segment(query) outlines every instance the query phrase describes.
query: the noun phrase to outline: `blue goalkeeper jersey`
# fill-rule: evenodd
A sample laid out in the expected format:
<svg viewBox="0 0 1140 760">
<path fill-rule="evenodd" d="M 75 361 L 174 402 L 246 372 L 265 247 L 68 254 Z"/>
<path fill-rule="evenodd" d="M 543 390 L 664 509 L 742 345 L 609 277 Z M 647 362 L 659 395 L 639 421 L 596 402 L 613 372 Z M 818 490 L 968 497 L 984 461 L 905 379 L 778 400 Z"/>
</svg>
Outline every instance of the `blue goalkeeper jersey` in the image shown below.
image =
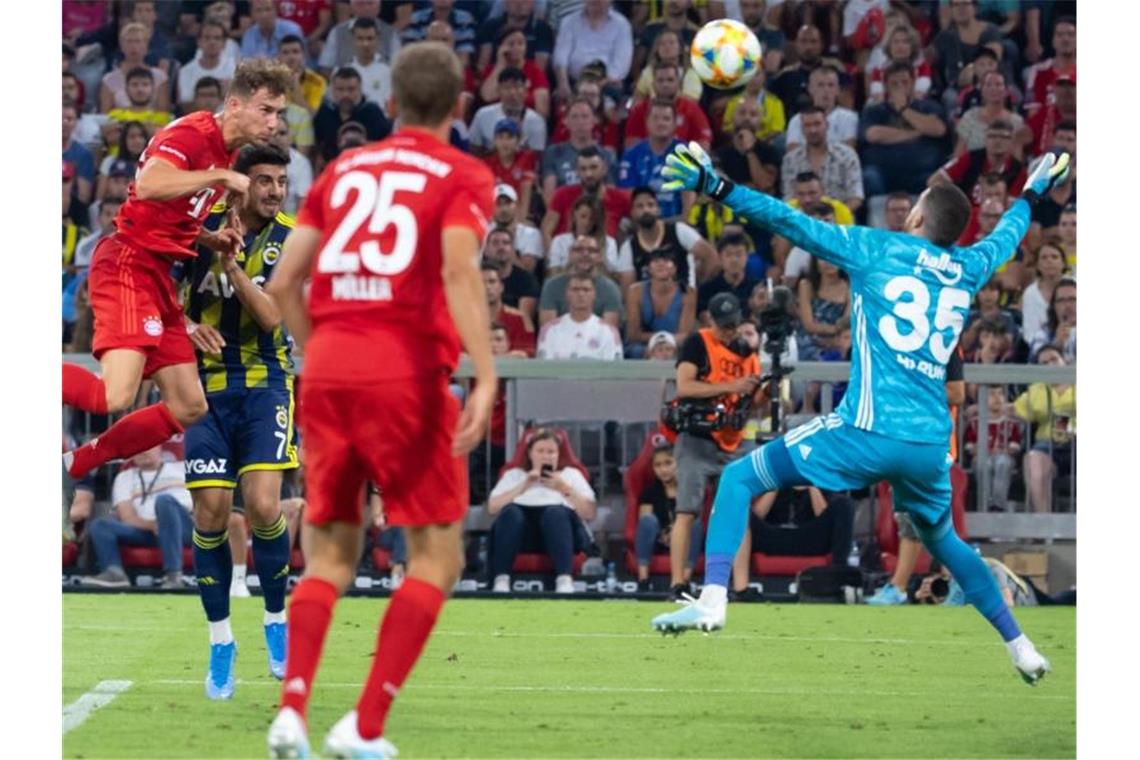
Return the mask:
<svg viewBox="0 0 1140 760">
<path fill-rule="evenodd" d="M 851 370 L 849 386 L 837 411 L 845 424 L 900 440 L 927 443 L 947 443 L 951 430 L 945 388 L 946 368 L 960 336 L 975 293 L 1016 250 L 1031 221 L 1028 202 L 1017 200 L 988 237 L 971 246 L 942 248 L 925 239 L 904 233 L 860 227 L 832 225 L 812 218 L 771 197 L 746 188 L 735 187 L 724 201 L 735 212 L 787 238 L 791 243 L 847 271 L 851 289 Z"/>
</svg>

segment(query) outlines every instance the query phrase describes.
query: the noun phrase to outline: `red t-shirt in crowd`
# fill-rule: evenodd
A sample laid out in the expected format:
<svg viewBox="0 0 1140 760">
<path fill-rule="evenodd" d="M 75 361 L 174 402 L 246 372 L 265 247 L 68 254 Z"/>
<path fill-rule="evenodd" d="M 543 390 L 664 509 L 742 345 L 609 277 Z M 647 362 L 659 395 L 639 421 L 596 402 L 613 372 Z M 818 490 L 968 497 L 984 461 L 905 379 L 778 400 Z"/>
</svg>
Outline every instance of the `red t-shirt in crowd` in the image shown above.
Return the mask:
<svg viewBox="0 0 1140 760">
<path fill-rule="evenodd" d="M 676 111 L 676 120 L 675 137 L 683 142 L 695 141 L 708 146 L 712 141 L 712 131 L 708 120 L 697 101 L 680 95 L 675 101 Z M 633 106 L 628 115 L 626 123 L 625 141 L 627 145 L 647 137 L 647 118 L 651 101 L 646 99 Z"/>
<path fill-rule="evenodd" d="M 1033 141 L 1030 149 L 1030 153 L 1037 155 L 1045 152 L 1053 147 L 1054 135 L 1057 125 L 1065 120 L 1062 114 L 1053 104 L 1038 108 L 1026 121 L 1033 134 Z"/>
<path fill-rule="evenodd" d="M 609 187 L 605 187 L 602 205 L 605 212 L 606 235 L 617 238 L 620 221 L 630 215 L 631 203 L 629 191 Z M 574 202 L 582 195 L 583 190 L 580 184 L 564 186 L 556 190 L 551 200 L 550 210 L 559 214 L 559 222 L 554 234 L 570 231 L 571 213 Z"/>
<path fill-rule="evenodd" d="M 531 150 L 520 150 L 516 154 L 513 162 L 508 166 L 504 166 L 497 154 L 493 153 L 486 155 L 483 159 L 495 177 L 496 184 L 508 184 L 518 192 L 521 192 L 522 183 L 528 181 L 532 183 L 536 180 L 536 172 L 538 161 L 538 152 Z"/>
<path fill-rule="evenodd" d="M 325 10 L 332 12 L 332 0 L 279 0 L 277 4 L 277 12 L 279 17 L 297 23 L 302 29 L 306 36 L 311 35 L 318 28 L 320 11 Z"/>
<path fill-rule="evenodd" d="M 993 165 L 981 150 L 964 153 L 948 162 L 943 169 L 960 188 L 972 172 L 976 179 L 971 189 L 962 188 L 973 204 L 976 208 L 982 201 L 980 181 L 984 175 L 997 171 L 1005 178 L 1009 197 L 1016 197 L 1020 195 L 1026 179 L 1026 168 L 1010 155 L 1000 167 Z"/>
<path fill-rule="evenodd" d="M 221 184 L 206 188 L 191 196 L 183 196 L 161 201 L 139 199 L 133 182 L 129 185 L 127 201 L 121 206 L 115 221 L 119 236 L 139 250 L 166 255 L 175 258 L 194 258 L 198 255 L 194 248 L 195 241 L 212 206 L 221 199 L 225 189 Z M 205 111 L 199 111 L 175 120 L 155 133 L 140 156 L 138 164 L 139 170 L 152 158 L 164 160 L 180 170 L 195 171 L 229 167 L 236 152 L 227 151 L 220 126 L 214 115 Z"/>
<path fill-rule="evenodd" d="M 1076 65 L 1067 70 L 1057 70 L 1054 66 L 1052 60 L 1036 67 L 1032 74 L 1032 81 L 1030 88 L 1032 95 L 1031 100 L 1035 106 L 1053 105 L 1053 90 L 1055 81 L 1062 76 L 1067 76 L 1076 82 Z"/>
<path fill-rule="evenodd" d="M 313 258 L 308 308 L 313 329 L 306 351 L 305 382 L 356 384 L 454 372 L 461 346 L 447 306 L 441 274 L 443 264 L 442 233 L 448 227 L 468 228 L 482 241 L 493 211 L 493 177 L 483 162 L 444 143 L 424 130 L 405 128 L 390 138 L 342 153 L 318 178 L 298 214 L 297 227 L 313 227 L 320 231 L 319 253 Z"/>
<path fill-rule="evenodd" d="M 592 136 L 599 145 L 612 149 L 616 155 L 618 151 L 619 132 L 617 124 L 609 122 L 596 121 Z M 563 142 L 569 142 L 570 134 L 565 122 L 566 109 L 564 105 L 558 107 L 556 118 L 556 124 L 548 145 L 552 145 Z"/>
<path fill-rule="evenodd" d="M 526 352 L 527 356 L 533 358 L 536 346 L 536 336 L 533 329 L 528 329 L 526 321 L 521 311 L 512 307 L 501 305 L 499 311 L 492 316 L 492 321 L 502 325 L 507 333 L 510 350 L 521 350 Z"/>
<path fill-rule="evenodd" d="M 534 108 L 534 90 L 539 89 L 550 89 L 549 82 L 541 67 L 536 64 L 533 59 L 526 59 L 521 69 L 527 81 L 526 99 L 525 103 L 526 107 Z M 481 73 L 479 81 L 485 81 L 491 74 L 494 69 L 494 62 L 486 66 Z M 499 102 L 495 100 L 487 102 Z"/>
</svg>

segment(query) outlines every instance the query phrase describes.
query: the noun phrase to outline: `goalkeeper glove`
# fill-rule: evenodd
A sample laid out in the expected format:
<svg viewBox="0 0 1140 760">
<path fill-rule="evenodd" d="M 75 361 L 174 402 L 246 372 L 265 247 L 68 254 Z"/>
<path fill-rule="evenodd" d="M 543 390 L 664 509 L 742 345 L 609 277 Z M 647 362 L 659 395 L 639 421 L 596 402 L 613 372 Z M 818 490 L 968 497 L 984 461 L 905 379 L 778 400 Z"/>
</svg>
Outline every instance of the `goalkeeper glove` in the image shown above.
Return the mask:
<svg viewBox="0 0 1140 760">
<path fill-rule="evenodd" d="M 661 188 L 666 191 L 685 190 L 695 191 L 722 202 L 734 187 L 733 183 L 719 176 L 709 157 L 697 142 L 693 141 L 688 146 L 682 145 L 677 146 L 674 151 L 666 157 L 666 165 L 662 171 L 662 175 L 667 181 Z"/>
<path fill-rule="evenodd" d="M 1043 196 L 1067 178 L 1071 156 L 1067 152 L 1056 156 L 1052 153 L 1046 153 L 1041 159 L 1026 181 L 1022 195 L 1030 204 L 1034 204 Z"/>
</svg>

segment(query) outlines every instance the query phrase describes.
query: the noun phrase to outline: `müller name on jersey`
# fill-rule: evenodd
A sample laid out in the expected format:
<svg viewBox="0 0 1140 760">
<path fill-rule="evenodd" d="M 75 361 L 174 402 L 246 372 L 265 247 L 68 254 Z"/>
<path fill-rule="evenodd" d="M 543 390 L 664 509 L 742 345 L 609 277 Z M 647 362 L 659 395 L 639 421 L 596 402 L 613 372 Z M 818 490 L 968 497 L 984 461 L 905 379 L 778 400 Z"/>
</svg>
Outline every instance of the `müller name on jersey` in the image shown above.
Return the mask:
<svg viewBox="0 0 1140 760">
<path fill-rule="evenodd" d="M 333 300 L 382 301 L 392 300 L 392 291 L 390 278 L 366 275 L 346 274 L 331 278 L 331 291 Z"/>
</svg>

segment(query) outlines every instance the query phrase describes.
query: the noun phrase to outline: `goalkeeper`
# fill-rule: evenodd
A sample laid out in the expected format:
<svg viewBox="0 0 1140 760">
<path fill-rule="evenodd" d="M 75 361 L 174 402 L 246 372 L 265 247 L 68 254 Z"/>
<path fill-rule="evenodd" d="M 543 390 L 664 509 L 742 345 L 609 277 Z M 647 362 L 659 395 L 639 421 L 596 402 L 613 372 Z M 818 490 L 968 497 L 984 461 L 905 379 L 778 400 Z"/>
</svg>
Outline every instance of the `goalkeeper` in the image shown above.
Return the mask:
<svg viewBox="0 0 1140 760">
<path fill-rule="evenodd" d="M 945 405 L 945 367 L 957 343 L 975 293 L 1014 252 L 1030 224 L 1030 206 L 1066 176 L 1070 156 L 1047 154 L 1026 182 L 1024 195 L 1012 205 L 989 236 L 968 248 L 954 245 L 971 217 L 969 199 L 954 185 L 926 189 L 904 224 L 904 233 L 820 222 L 765 194 L 734 185 L 717 174 L 705 152 L 694 142 L 668 155 L 663 190 L 697 190 L 847 272 L 851 289 L 851 373 L 847 391 L 837 411 L 811 421 L 726 466 L 720 480 L 707 531 L 705 585 L 698 600 L 688 599 L 680 610 L 655 617 L 651 625 L 662 633 L 720 629 L 726 618 L 726 587 L 733 559 L 746 529 L 750 503 L 758 494 L 807 483 L 832 492 L 860 488 L 885 479 L 893 485 L 895 509 L 910 515 L 927 550 L 959 580 L 967 599 L 996 628 L 1005 642 L 1016 670 L 1033 685 L 1049 670 L 1049 663 L 1020 630 L 982 559 L 953 530 L 950 506 L 950 424 Z"/>
</svg>

